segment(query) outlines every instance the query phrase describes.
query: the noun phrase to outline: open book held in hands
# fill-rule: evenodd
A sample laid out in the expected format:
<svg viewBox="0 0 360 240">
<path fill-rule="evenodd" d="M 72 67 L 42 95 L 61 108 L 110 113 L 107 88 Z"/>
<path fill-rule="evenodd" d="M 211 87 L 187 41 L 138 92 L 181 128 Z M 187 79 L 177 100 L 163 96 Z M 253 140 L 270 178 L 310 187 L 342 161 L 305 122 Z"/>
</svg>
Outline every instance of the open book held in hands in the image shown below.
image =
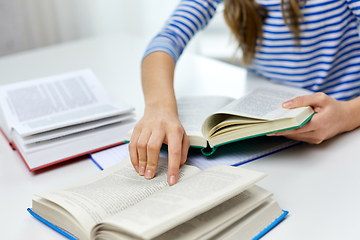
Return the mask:
<svg viewBox="0 0 360 240">
<path fill-rule="evenodd" d="M 224 144 L 277 132 L 301 127 L 313 116 L 314 112 L 311 107 L 305 107 L 293 109 L 286 109 L 282 107 L 282 103 L 298 96 L 309 94 L 307 90 L 280 86 L 274 87 L 258 88 L 246 95 L 236 100 L 232 98 L 220 96 L 207 96 L 185 97 L 177 99 L 179 118 L 189 138 L 191 147 L 201 147 L 204 155 L 210 155 L 214 152 L 216 148 Z"/>
<path fill-rule="evenodd" d="M 124 103 L 112 103 L 98 80 L 92 71 L 88 70 L 79 71 L 38 79 L 25 81 L 8 85 L 0 86 L 0 129 L 12 147 L 18 151 L 30 171 L 36 170 L 55 163 L 120 144 L 126 139 L 126 134 L 135 124 L 133 107 Z"/>
<path fill-rule="evenodd" d="M 264 178 L 266 174 L 236 167 L 217 165 L 202 171 L 192 166 L 183 165 L 180 170 L 178 183 L 170 187 L 167 182 L 167 159 L 160 158 L 155 178 L 148 180 L 136 173 L 129 159 L 124 160 L 117 164 L 87 179 L 67 187 L 38 194 L 33 199 L 32 209 L 27 210 L 36 218 L 71 239 L 170 239 L 174 240 L 205 239 L 249 239 L 262 236 L 286 216 L 287 212 L 282 210 L 277 203 L 271 197 L 271 193 L 254 184 Z"/>
</svg>

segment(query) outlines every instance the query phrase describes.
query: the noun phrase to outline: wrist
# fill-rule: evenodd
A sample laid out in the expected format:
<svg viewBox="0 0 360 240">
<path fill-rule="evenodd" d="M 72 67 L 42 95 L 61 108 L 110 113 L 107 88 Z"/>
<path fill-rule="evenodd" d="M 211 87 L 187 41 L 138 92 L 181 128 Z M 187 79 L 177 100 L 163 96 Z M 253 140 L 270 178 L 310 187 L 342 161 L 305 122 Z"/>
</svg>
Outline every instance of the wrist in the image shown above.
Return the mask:
<svg viewBox="0 0 360 240">
<path fill-rule="evenodd" d="M 175 98 L 169 98 L 161 97 L 151 101 L 145 101 L 145 112 L 164 111 L 165 111 L 168 113 L 172 114 L 172 113 L 177 115 L 177 106 Z"/>
<path fill-rule="evenodd" d="M 344 102 L 345 107 L 346 111 L 345 118 L 348 124 L 347 123 L 345 131 L 350 131 L 360 126 L 360 97 L 359 97 L 352 100 Z"/>
</svg>

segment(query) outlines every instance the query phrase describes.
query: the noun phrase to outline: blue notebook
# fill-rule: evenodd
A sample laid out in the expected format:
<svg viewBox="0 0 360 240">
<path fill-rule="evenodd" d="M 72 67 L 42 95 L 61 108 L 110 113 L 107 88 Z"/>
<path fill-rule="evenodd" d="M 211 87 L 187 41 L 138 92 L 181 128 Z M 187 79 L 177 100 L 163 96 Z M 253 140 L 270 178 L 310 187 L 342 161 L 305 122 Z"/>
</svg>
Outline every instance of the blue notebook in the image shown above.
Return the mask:
<svg viewBox="0 0 360 240">
<path fill-rule="evenodd" d="M 283 137 L 271 137 L 263 136 L 261 137 L 253 138 L 246 140 L 227 144 L 218 149 L 211 156 L 204 156 L 199 148 L 191 148 L 190 147 L 186 164 L 195 166 L 202 170 L 203 170 L 214 165 L 225 165 L 238 166 L 261 158 L 300 144 L 301 142 Z M 90 157 L 96 166 L 103 170 L 115 164 L 128 157 L 129 157 L 128 144 L 124 144 L 92 154 L 91 153 Z M 168 158 L 167 148 L 165 144 L 161 150 L 160 157 Z"/>
</svg>

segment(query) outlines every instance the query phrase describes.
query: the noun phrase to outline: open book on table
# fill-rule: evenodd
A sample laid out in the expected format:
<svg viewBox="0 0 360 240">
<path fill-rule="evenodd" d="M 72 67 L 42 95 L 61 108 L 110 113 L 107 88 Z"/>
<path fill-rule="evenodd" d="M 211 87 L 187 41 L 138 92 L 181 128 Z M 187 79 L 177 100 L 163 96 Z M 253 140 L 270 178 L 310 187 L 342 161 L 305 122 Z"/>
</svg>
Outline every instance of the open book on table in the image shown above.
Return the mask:
<svg viewBox="0 0 360 240">
<path fill-rule="evenodd" d="M 220 96 L 206 96 L 184 97 L 177 100 L 178 108 L 179 118 L 189 138 L 191 147 L 201 147 L 204 155 L 211 155 L 217 147 L 232 142 L 260 136 L 276 132 L 288 130 L 303 126 L 313 116 L 314 112 L 311 107 L 305 107 L 294 109 L 284 109 L 281 104 L 297 96 L 309 94 L 310 92 L 306 90 L 281 86 L 258 88 L 246 95 L 238 99 Z"/>
<path fill-rule="evenodd" d="M 311 119 L 314 113 L 312 107 L 304 107 L 293 109 L 286 109 L 282 107 L 282 103 L 295 97 L 313 93 L 307 90 L 283 86 L 274 84 L 268 87 L 257 88 L 243 97 L 236 99 L 223 96 L 193 96 L 183 97 L 177 100 L 179 118 L 189 138 L 191 147 L 200 148 L 203 154 L 207 156 L 213 154 L 218 147 L 225 144 L 282 131 L 298 128 L 302 126 Z M 126 142 L 130 141 L 132 131 L 129 131 Z"/>
<path fill-rule="evenodd" d="M 32 209 L 27 209 L 33 216 L 71 239 L 171 239 L 175 240 L 186 239 L 230 239 L 236 237 L 236 239 L 252 239 L 263 235 L 285 217 L 287 213 L 280 208 L 276 201 L 271 198 L 272 194 L 255 184 L 266 176 L 266 174 L 249 170 L 243 168 L 220 165 L 201 171 L 193 166 L 183 165 L 180 170 L 178 183 L 170 187 L 167 182 L 167 159 L 160 158 L 155 178 L 147 180 L 135 172 L 128 158 L 117 164 L 87 179 L 67 187 L 37 194 L 33 199 Z"/>
<path fill-rule="evenodd" d="M 0 86 L 0 129 L 12 147 L 18 151 L 30 171 L 36 170 L 55 163 L 120 144 L 126 139 L 126 134 L 135 124 L 133 107 L 124 103 L 112 103 L 98 80 L 91 70 L 82 70 L 74 72 L 38 79 L 30 80 L 12 84 Z"/>
</svg>

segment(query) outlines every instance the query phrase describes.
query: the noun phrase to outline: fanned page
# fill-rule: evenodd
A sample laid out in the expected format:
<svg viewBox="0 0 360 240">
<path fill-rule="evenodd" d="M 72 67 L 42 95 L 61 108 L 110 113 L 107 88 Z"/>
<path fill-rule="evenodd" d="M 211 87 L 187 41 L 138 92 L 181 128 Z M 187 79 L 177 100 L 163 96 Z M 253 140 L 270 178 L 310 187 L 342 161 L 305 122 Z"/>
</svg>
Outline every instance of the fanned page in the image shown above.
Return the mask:
<svg viewBox="0 0 360 240">
<path fill-rule="evenodd" d="M 204 137 L 201 132 L 202 125 L 204 121 L 207 117 L 220 109 L 234 100 L 233 98 L 220 96 L 193 96 L 191 97 L 184 97 L 177 100 L 179 118 L 190 140 L 190 144 L 193 146 L 199 146 L 206 147 L 207 143 Z"/>
<path fill-rule="evenodd" d="M 287 109 L 282 108 L 282 103 L 295 97 L 296 95 L 290 92 L 281 91 L 277 89 L 267 88 L 258 88 L 253 91 L 245 96 L 235 101 L 218 111 L 218 113 L 222 113 L 233 114 L 253 118 L 267 120 L 272 120 L 278 118 L 282 115 L 287 112 Z"/>
<path fill-rule="evenodd" d="M 22 137 L 70 125 L 112 116 L 133 110 L 131 109 L 124 109 L 111 103 L 103 88 L 92 71 L 87 70 L 80 71 L 16 83 L 0 87 L 0 102 L 2 110 L 7 122 L 12 124 L 8 127 L 16 129 L 17 133 Z"/>
<path fill-rule="evenodd" d="M 259 206 L 251 212 L 228 227 L 214 236 L 210 237 L 204 236 L 204 238 L 200 238 L 197 240 L 231 240 L 229 239 L 238 240 L 247 240 L 251 239 L 255 240 L 262 239 L 260 238 L 278 224 L 288 213 L 287 211 L 283 211 L 275 200 L 269 199 L 264 203 Z"/>
<path fill-rule="evenodd" d="M 88 238 L 90 238 L 90 232 L 93 227 L 104 219 L 117 213 L 139 202 L 157 192 L 169 186 L 167 182 L 167 160 L 160 158 L 158 167 L 155 178 L 148 180 L 138 174 L 133 168 L 129 159 L 125 160 L 120 163 L 89 178 L 73 185 L 63 188 L 38 194 L 35 195 L 57 204 L 68 211 L 82 226 L 88 234 Z M 188 166 L 182 166 L 179 175 L 180 180 L 185 179 L 195 174 L 201 170 L 194 167 Z"/>
<path fill-rule="evenodd" d="M 175 240 L 202 239 L 208 239 L 228 227 L 239 219 L 243 217 L 268 199 L 272 194 L 264 189 L 255 185 L 241 193 L 208 211 L 178 226 L 155 238 L 154 240 L 169 240 L 167 239 Z"/>
<path fill-rule="evenodd" d="M 239 124 L 244 124 L 244 128 L 250 126 L 252 121 L 253 125 L 262 123 L 258 120 L 267 121 L 272 121 L 277 119 L 295 117 L 307 108 L 310 107 L 305 107 L 293 109 L 286 109 L 282 107 L 282 103 L 291 99 L 309 92 L 304 90 L 278 86 L 277 88 L 268 87 L 258 88 L 246 95 L 230 103 L 207 118 L 202 127 L 202 134 L 208 138 L 220 127 L 213 128 L 217 125 L 224 123 L 222 127 L 226 126 L 224 122 L 237 122 L 236 128 L 240 128 Z"/>
<path fill-rule="evenodd" d="M 83 132 L 97 128 L 115 123 L 123 122 L 132 118 L 136 115 L 132 113 L 123 114 L 111 117 L 105 118 L 100 119 L 89 122 L 73 125 L 66 127 L 60 128 L 53 130 L 40 133 L 29 136 L 23 138 L 19 137 L 19 142 L 23 144 L 23 145 L 27 144 L 38 143 L 44 141 L 66 136 L 76 133 Z"/>
<path fill-rule="evenodd" d="M 182 223 L 183 223 L 204 212 L 237 195 L 257 182 L 266 176 L 266 174 L 245 169 L 221 165 L 223 166 L 214 166 L 195 175 L 163 191 L 157 193 L 145 199 L 137 204 L 111 217 L 106 219 L 98 226 L 94 229 L 92 237 L 95 238 L 97 229 L 104 231 L 107 229 L 119 229 L 119 232 L 127 233 L 133 236 L 145 239 L 151 239 Z"/>
</svg>

